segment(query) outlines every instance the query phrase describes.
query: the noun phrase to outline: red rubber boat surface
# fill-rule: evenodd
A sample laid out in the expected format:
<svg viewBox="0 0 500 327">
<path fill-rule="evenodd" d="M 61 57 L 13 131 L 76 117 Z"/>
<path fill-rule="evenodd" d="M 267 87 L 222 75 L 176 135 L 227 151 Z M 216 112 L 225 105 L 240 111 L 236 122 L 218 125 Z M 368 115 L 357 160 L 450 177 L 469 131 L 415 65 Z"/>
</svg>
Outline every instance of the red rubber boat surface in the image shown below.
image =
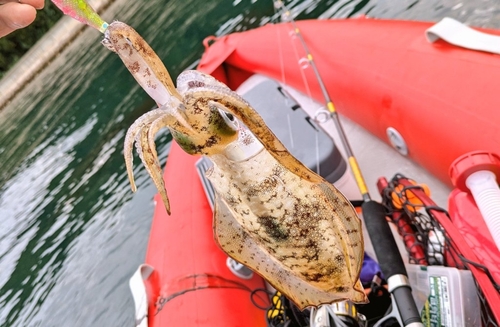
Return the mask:
<svg viewBox="0 0 500 327">
<path fill-rule="evenodd" d="M 448 169 L 453 160 L 467 152 L 478 150 L 497 152 L 500 147 L 500 97 L 497 92 L 500 79 L 500 55 L 459 48 L 441 40 L 429 44 L 424 33 L 433 23 L 369 19 L 363 18 L 345 20 L 322 20 L 300 21 L 297 24 L 314 59 L 338 112 L 350 118 L 381 139 L 387 141 L 386 128 L 393 127 L 402 135 L 409 149 L 409 156 L 449 185 Z M 241 34 L 236 33 L 220 38 L 206 50 L 198 69 L 211 74 L 235 89 L 251 73 L 259 73 L 284 82 L 309 95 L 301 74 L 307 76 L 307 84 L 313 97 L 319 101 L 324 102 L 311 68 L 301 69 L 298 61 L 306 55 L 298 40 L 290 38 L 291 24 L 267 25 Z M 500 31 L 486 31 L 492 34 L 500 35 Z"/>
<path fill-rule="evenodd" d="M 212 213 L 194 165 L 198 158 L 186 154 L 173 142 L 164 176 L 171 203 L 172 215 L 168 216 L 158 194 L 155 198 L 157 203 L 145 262 L 155 268 L 154 273 L 146 280 L 149 308 L 149 326 L 157 327 L 162 326 L 265 326 L 265 312 L 257 308 L 251 301 L 250 292 L 255 289 L 264 287 L 263 280 L 255 274 L 250 280 L 243 280 L 232 274 L 226 265 L 227 256 L 219 249 L 214 240 L 212 229 Z M 253 296 L 258 300 L 263 297 L 263 293 Z M 259 305 L 267 305 L 261 299 Z"/>
</svg>

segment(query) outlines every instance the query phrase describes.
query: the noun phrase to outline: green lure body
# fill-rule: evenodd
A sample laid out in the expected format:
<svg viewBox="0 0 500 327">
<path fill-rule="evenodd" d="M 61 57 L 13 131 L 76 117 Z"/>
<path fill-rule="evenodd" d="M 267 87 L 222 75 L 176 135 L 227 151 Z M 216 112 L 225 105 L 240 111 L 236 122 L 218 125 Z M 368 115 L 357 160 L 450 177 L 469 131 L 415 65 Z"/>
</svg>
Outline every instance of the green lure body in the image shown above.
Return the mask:
<svg viewBox="0 0 500 327">
<path fill-rule="evenodd" d="M 103 20 L 88 3 L 84 0 L 51 0 L 64 14 L 69 16 L 100 31 L 102 33 L 104 33 L 108 26 L 108 23 Z"/>
</svg>

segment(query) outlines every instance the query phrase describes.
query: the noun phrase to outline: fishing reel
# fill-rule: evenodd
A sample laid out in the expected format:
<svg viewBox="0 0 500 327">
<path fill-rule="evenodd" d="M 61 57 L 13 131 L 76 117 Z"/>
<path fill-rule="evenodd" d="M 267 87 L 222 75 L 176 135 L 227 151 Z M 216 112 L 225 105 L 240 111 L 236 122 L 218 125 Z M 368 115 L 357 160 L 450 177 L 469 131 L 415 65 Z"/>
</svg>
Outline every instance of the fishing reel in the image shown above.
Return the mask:
<svg viewBox="0 0 500 327">
<path fill-rule="evenodd" d="M 342 301 L 331 304 L 318 306 L 319 308 L 308 309 L 301 311 L 286 298 L 278 292 L 272 297 L 272 305 L 267 312 L 268 327 L 368 327 L 368 322 L 365 316 L 359 312 L 357 307 L 351 301 Z"/>
<path fill-rule="evenodd" d="M 375 274 L 370 285 L 364 285 L 371 290 L 368 294 L 369 303 L 360 305 L 356 305 L 349 301 L 342 301 L 331 304 L 318 306 L 318 308 L 308 309 L 301 311 L 285 297 L 280 292 L 276 292 L 271 299 L 272 305 L 267 311 L 268 327 L 367 327 L 371 326 L 380 327 L 397 327 L 401 326 L 398 317 L 397 308 L 383 280 L 379 274 Z"/>
<path fill-rule="evenodd" d="M 311 309 L 311 327 L 367 327 L 368 323 L 366 317 L 358 311 L 357 307 L 351 301 L 342 301 L 327 305 L 323 305 L 316 309 Z"/>
</svg>

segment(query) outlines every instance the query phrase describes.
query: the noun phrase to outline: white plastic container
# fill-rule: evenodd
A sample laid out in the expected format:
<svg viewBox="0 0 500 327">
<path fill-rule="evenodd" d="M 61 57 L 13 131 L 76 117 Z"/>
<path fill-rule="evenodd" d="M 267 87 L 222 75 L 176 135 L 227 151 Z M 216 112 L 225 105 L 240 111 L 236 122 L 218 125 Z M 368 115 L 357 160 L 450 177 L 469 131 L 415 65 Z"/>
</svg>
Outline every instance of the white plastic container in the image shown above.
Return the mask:
<svg viewBox="0 0 500 327">
<path fill-rule="evenodd" d="M 481 312 L 479 299 L 471 271 L 465 270 L 460 270 L 451 267 L 437 266 L 429 266 L 407 265 L 408 276 L 412 287 L 412 293 L 425 326 L 435 327 L 439 327 L 443 326 L 448 327 L 468 327 L 481 326 L 481 321 L 480 314 Z"/>
</svg>

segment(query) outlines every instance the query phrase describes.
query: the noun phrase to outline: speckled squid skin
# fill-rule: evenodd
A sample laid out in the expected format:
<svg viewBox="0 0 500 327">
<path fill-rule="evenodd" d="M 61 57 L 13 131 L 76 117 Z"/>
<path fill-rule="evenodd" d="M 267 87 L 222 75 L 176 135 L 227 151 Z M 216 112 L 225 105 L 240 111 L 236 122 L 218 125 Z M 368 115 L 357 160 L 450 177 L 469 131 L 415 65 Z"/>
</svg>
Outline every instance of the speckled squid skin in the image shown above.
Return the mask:
<svg viewBox="0 0 500 327">
<path fill-rule="evenodd" d="M 207 173 L 216 191 L 214 230 L 217 242 L 228 255 L 252 268 L 301 308 L 347 299 L 360 303 L 367 301 L 359 279 L 364 250 L 360 221 L 352 205 L 336 188 L 295 159 L 269 129 L 260 116 L 245 100 L 212 77 L 196 71 L 187 71 L 178 76 L 176 90 L 166 69 L 142 38 L 126 24 L 115 22 L 109 26 L 103 44 L 117 53 L 142 87 L 153 97 L 160 107 L 143 115 L 129 129 L 125 142 L 125 155 L 132 186 L 131 155 L 134 139 L 142 160 L 153 179 L 169 211 L 168 199 L 154 144 L 154 135 L 162 127 L 168 127 L 174 138 L 187 153 L 208 155 L 215 167 Z M 225 112 L 231 113 L 245 124 L 265 147 L 242 160 L 236 159 L 233 144 L 249 142 L 240 128 Z"/>
<path fill-rule="evenodd" d="M 219 155 L 210 157 L 215 164 L 213 170 L 207 174 L 219 196 L 216 201 L 216 214 L 214 218 L 214 230 L 219 243 L 227 254 L 257 271 L 275 287 L 288 296 L 299 308 L 346 299 L 350 299 L 356 302 L 364 302 L 366 299 L 358 277 L 364 249 L 362 239 L 359 233 L 361 226 L 358 218 L 352 214 L 351 204 L 332 187 L 327 183 L 312 183 L 297 176 L 284 167 L 267 151 L 263 150 L 252 158 L 241 162 L 233 162 Z"/>
</svg>

